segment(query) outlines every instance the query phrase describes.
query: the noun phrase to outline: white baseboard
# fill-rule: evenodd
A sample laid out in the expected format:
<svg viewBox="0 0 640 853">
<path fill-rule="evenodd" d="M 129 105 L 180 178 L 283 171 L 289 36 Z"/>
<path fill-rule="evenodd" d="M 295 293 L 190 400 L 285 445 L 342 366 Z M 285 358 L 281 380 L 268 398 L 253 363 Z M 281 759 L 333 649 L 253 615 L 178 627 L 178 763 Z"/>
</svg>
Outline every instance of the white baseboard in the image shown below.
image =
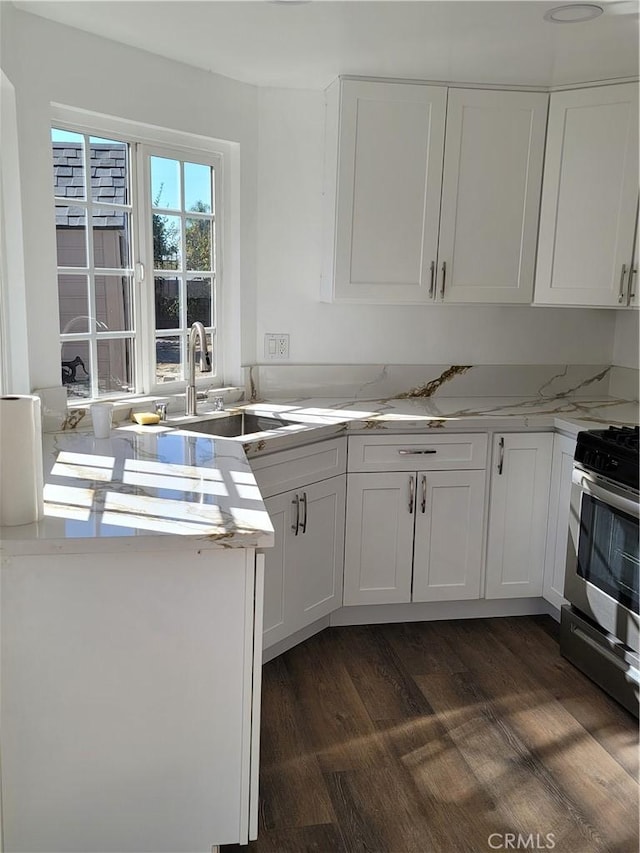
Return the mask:
<svg viewBox="0 0 640 853">
<path fill-rule="evenodd" d="M 530 598 L 487 600 L 477 600 L 450 602 L 422 602 L 382 605 L 367 605 L 344 607 L 331 614 L 329 623 L 333 626 L 342 625 L 377 624 L 418 621 L 428 621 L 509 616 L 548 614 L 550 605 L 543 598 Z"/>
<path fill-rule="evenodd" d="M 326 616 L 298 631 L 286 638 L 280 641 L 275 643 L 268 648 L 263 649 L 263 664 L 273 659 L 328 627 L 330 624 L 330 617 Z"/>
<path fill-rule="evenodd" d="M 549 615 L 559 623 L 560 611 L 542 597 L 531 598 L 445 602 L 422 602 L 399 604 L 354 606 L 341 608 L 271 646 L 263 650 L 263 663 L 266 663 L 330 626 L 340 626 L 481 618 L 533 615 Z"/>
<path fill-rule="evenodd" d="M 556 622 L 560 623 L 561 614 L 560 609 L 553 604 L 547 600 L 543 599 L 543 601 L 546 607 L 546 613 L 553 618 Z"/>
</svg>

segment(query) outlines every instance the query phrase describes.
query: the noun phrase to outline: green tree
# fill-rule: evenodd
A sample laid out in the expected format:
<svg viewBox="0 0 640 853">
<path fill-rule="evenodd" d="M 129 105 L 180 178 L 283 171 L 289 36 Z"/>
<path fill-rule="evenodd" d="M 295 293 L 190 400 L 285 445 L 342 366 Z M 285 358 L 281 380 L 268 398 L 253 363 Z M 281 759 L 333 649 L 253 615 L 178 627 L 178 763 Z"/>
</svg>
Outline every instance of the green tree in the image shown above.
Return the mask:
<svg viewBox="0 0 640 853">
<path fill-rule="evenodd" d="M 180 243 L 179 229 L 168 217 L 161 214 L 152 214 L 152 224 L 154 259 L 154 269 L 177 269 Z M 161 184 L 157 195 L 153 203 L 155 207 L 159 206 L 164 184 Z"/>
<path fill-rule="evenodd" d="M 185 234 L 187 266 L 189 270 L 204 271 L 212 269 L 211 246 L 211 222 L 207 219 L 193 218 L 186 221 Z M 194 212 L 209 213 L 209 206 L 199 200 L 189 209 Z"/>
</svg>

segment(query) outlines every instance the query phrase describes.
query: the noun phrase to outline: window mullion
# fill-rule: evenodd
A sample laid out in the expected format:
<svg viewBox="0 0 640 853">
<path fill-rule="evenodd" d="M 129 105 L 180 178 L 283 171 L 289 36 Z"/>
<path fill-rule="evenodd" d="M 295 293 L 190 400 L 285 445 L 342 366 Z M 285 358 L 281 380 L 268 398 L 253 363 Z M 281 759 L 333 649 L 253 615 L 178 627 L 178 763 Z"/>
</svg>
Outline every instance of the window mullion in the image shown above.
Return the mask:
<svg viewBox="0 0 640 853">
<path fill-rule="evenodd" d="M 150 183 L 148 173 L 146 147 L 140 143 L 135 143 L 135 177 L 135 182 L 132 175 L 132 187 L 136 189 L 133 199 L 138 239 L 137 262 L 143 266 L 144 274 L 141 279 L 137 274 L 135 280 L 136 314 L 136 326 L 139 331 L 139 346 L 137 350 L 137 362 L 144 391 L 149 392 L 155 383 L 151 370 L 155 360 L 155 338 L 153 334 L 155 310 L 153 298 L 154 289 L 153 256 L 153 245 L 151 219 L 147 202 L 150 194 Z"/>
<path fill-rule="evenodd" d="M 91 189 L 91 151 L 89 135 L 84 134 L 85 180 L 86 206 L 86 229 L 88 273 L 88 292 L 90 321 L 89 326 L 89 345 L 91 380 L 91 395 L 94 399 L 99 395 L 98 374 L 97 329 L 97 314 L 95 288 L 95 268 L 93 226 L 93 201 Z"/>
</svg>

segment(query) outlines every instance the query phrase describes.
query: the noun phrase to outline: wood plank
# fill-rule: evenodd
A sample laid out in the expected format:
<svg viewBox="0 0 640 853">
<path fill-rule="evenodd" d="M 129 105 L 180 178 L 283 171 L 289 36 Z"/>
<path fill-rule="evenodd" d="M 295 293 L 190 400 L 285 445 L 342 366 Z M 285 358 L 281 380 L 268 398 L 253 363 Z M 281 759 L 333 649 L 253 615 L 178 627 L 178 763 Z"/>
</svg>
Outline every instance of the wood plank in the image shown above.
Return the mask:
<svg viewBox="0 0 640 853">
<path fill-rule="evenodd" d="M 519 631 L 517 618 L 493 619 L 488 627 L 497 639 L 517 657 L 526 663 L 528 672 L 547 688 L 564 707 L 619 764 L 634 780 L 638 780 L 639 760 L 637 730 L 635 722 L 627 711 L 600 689 L 594 690 L 594 684 L 579 670 L 560 655 L 559 646 L 546 632 L 545 626 L 533 620 L 530 630 Z"/>
<path fill-rule="evenodd" d="M 604 846 L 593 844 L 597 833 L 580 812 L 579 806 L 556 784 L 544 765 L 526 746 L 511 727 L 504 722 L 476 684 L 459 676 L 450 677 L 434 676 L 429 678 L 418 676 L 418 681 L 443 720 L 447 721 L 448 734 L 476 777 L 478 785 L 490 795 L 494 804 L 493 815 L 484 815 L 492 825 L 488 834 L 510 832 L 524 835 L 553 833 L 564 853 L 582 853 L 586 850 L 605 850 Z"/>
<path fill-rule="evenodd" d="M 322 772 L 335 772 L 368 766 L 373 769 L 387 758 L 374 726 L 346 669 L 344 656 L 335 639 L 333 628 L 316 636 L 285 654 L 287 666 L 296 684 L 296 695 L 308 734 L 310 747 L 315 751 Z"/>
<path fill-rule="evenodd" d="M 528 672 L 525 661 L 517 657 L 491 634 L 491 625 L 448 623 L 442 627 L 445 634 L 454 633 L 457 638 L 459 653 L 473 671 L 475 682 L 485 696 L 490 696 L 495 720 L 512 732 L 536 760 L 543 765 L 556 790 L 562 791 L 576 806 L 577 811 L 571 816 L 582 825 L 593 828 L 591 843 L 601 842 L 612 845 L 617 852 L 629 851 L 638 852 L 638 789 L 636 783 L 560 702 Z M 424 679 L 418 676 L 417 681 L 425 689 Z M 426 694 L 430 702 L 434 698 L 427 689 Z"/>
<path fill-rule="evenodd" d="M 260 778 L 260 829 L 299 827 L 330 824 L 335 822 L 335 815 L 314 751 L 308 747 L 303 714 L 292 688 L 291 681 L 283 658 L 277 658 L 263 668 L 261 761 Z M 300 791 L 304 791 L 306 796 L 300 796 Z"/>
<path fill-rule="evenodd" d="M 333 824 L 323 824 L 284 829 L 274 829 L 261 832 L 257 842 L 252 842 L 248 846 L 232 845 L 226 845 L 221 848 L 225 853 L 245 853 L 258 850 L 262 853 L 347 853 L 351 849 L 346 846 L 340 828 Z"/>
<path fill-rule="evenodd" d="M 242 849 L 257 853 L 386 853 L 475 853 L 487 849 L 490 833 L 520 833 L 543 850 L 546 833 L 554 832 L 555 850 L 570 853 L 638 853 L 638 788 L 630 752 L 637 750 L 638 724 L 558 654 L 557 628 L 549 617 L 515 617 L 506 619 L 334 628 L 322 632 L 264 667 L 260 832 L 258 841 Z"/>
<path fill-rule="evenodd" d="M 465 664 L 461 661 L 454 648 L 441 635 L 438 628 L 441 622 L 426 622 L 424 623 L 399 623 L 379 626 L 378 630 L 402 662 L 404 669 L 411 675 L 427 674 L 433 672 L 461 672 L 466 670 Z"/>
<path fill-rule="evenodd" d="M 388 644 L 382 632 L 366 626 L 355 626 L 342 629 L 336 633 L 334 640 L 343 657 L 345 667 L 372 721 L 381 720 L 399 720 L 431 714 L 431 710 L 423 694 L 409 675 L 404 670 L 396 654 Z"/>
</svg>

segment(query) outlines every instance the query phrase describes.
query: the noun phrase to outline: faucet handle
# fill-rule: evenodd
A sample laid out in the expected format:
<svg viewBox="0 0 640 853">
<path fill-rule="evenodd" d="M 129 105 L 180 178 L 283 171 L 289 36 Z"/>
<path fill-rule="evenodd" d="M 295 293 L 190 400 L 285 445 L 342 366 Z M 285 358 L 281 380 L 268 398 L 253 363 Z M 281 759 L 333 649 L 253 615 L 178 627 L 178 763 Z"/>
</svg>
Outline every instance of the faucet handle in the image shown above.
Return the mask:
<svg viewBox="0 0 640 853">
<path fill-rule="evenodd" d="M 208 397 L 208 401 L 212 406 L 213 411 L 224 411 L 224 397 L 217 395 L 213 395 L 209 391 Z"/>
<path fill-rule="evenodd" d="M 154 403 L 155 409 L 155 413 L 159 415 L 161 421 L 166 420 L 167 414 L 167 405 L 168 405 L 166 401 L 156 400 Z"/>
</svg>

